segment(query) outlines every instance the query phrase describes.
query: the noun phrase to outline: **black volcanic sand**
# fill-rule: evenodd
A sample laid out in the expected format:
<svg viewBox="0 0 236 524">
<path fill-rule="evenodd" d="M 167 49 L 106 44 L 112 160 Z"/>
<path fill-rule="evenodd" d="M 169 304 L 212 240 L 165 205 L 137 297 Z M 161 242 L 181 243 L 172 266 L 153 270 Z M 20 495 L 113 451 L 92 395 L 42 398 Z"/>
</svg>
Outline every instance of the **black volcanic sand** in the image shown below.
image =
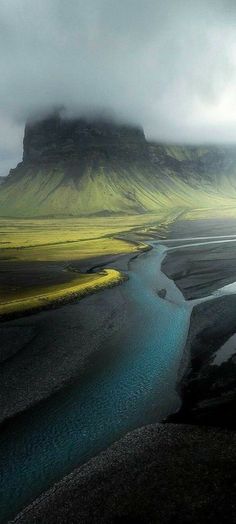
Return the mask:
<svg viewBox="0 0 236 524">
<path fill-rule="evenodd" d="M 209 236 L 219 236 L 235 234 L 236 235 L 236 218 L 207 218 L 209 219 L 185 220 L 178 220 L 174 222 L 169 228 L 168 233 L 168 239 L 172 239 L 192 237 Z"/>
<path fill-rule="evenodd" d="M 182 399 L 182 406 L 179 412 L 168 419 L 171 421 L 236 428 L 236 343 L 230 354 L 217 365 L 215 358 L 219 353 L 221 348 L 231 336 L 236 333 L 236 295 L 232 294 L 220 297 L 195 305 L 192 312 L 189 332 L 183 359 L 183 367 L 188 360 L 188 367 L 179 385 L 179 389 Z M 236 281 L 236 242 L 234 243 L 192 247 L 169 251 L 162 267 L 163 271 L 173 278 L 187 299 L 193 299 L 207 296 L 218 288 L 232 282 Z M 182 233 L 187 237 L 192 235 L 199 236 L 235 234 L 236 226 L 236 221 L 232 220 L 216 221 L 209 220 L 190 223 L 182 222 L 174 224 L 172 231 L 172 236 L 179 239 Z"/>
<path fill-rule="evenodd" d="M 168 244 L 168 240 L 166 244 L 170 249 L 162 264 L 162 270 L 169 278 L 173 279 L 187 300 L 205 297 L 222 286 L 236 281 L 236 242 L 217 244 L 209 244 L 205 246 L 194 246 L 176 249 L 172 251 L 172 247 L 181 245 L 180 242 L 172 242 Z M 211 220 L 189 221 L 180 221 L 175 223 L 170 230 L 169 238 L 175 239 L 187 237 L 211 236 L 236 234 L 236 220 L 227 220 L 215 221 Z M 183 244 L 188 243 L 183 240 Z"/>
<path fill-rule="evenodd" d="M 214 300 L 205 302 L 194 307 L 191 318 L 189 334 L 185 350 L 185 356 L 189 363 L 188 367 L 178 387 L 182 398 L 182 407 L 178 413 L 171 416 L 169 420 L 194 424 L 202 424 L 232 428 L 236 429 L 236 342 L 234 354 L 222 361 L 219 365 L 214 362 L 215 356 L 223 345 L 236 331 L 236 295 L 228 295 Z"/>
<path fill-rule="evenodd" d="M 91 295 L 66 306 L 0 323 L 0 337 L 1 341 L 0 354 L 0 423 L 46 398 L 75 379 L 81 378 L 109 358 L 114 359 L 117 351 L 112 341 L 116 331 L 121 331 L 129 317 L 128 305 L 122 295 L 122 285 L 111 289 L 101 290 L 96 294 Z M 131 255 L 125 255 L 115 262 L 115 267 L 125 270 Z M 93 260 L 93 264 L 101 263 L 101 259 Z"/>
<path fill-rule="evenodd" d="M 100 267 L 111 261 L 113 262 L 123 255 L 114 255 L 109 255 L 94 257 L 90 259 L 65 261 L 49 261 L 45 262 L 39 261 L 20 261 L 16 260 L 0 259 L 0 291 L 2 296 L 6 295 L 9 297 L 16 294 L 18 291 L 35 289 L 43 287 L 56 285 L 71 282 L 75 276 L 73 272 L 76 271 L 84 273 L 88 271 L 91 267 L 96 266 Z"/>
<path fill-rule="evenodd" d="M 198 246 L 174 250 L 168 252 L 166 257 L 162 264 L 162 270 L 169 278 L 173 279 L 187 300 L 195 299 L 205 297 L 225 285 L 236 281 L 236 242 L 231 243 L 215 244 L 204 246 Z"/>
<path fill-rule="evenodd" d="M 136 522 L 168 524 L 229 523 L 236 521 L 235 487 L 236 483 L 236 433 L 227 429 L 207 428 L 203 425 L 234 427 L 235 399 L 235 383 L 236 371 L 234 357 L 219 366 L 212 366 L 215 353 L 236 330 L 236 299 L 233 295 L 218 298 L 195 306 L 192 314 L 189 334 L 182 364 L 187 370 L 178 387 L 184 403 L 181 410 L 171 418 L 175 424 L 154 425 L 135 431 L 64 479 L 16 518 L 14 522 L 29 524 L 78 523 L 99 523 Z M 5 417 L 9 415 L 15 402 L 17 411 L 24 409 L 34 402 L 51 394 L 52 390 L 61 386 L 63 380 L 67 381 L 77 373 L 87 368 L 90 356 L 104 351 L 103 341 L 112 337 L 116 328 L 113 319 L 120 324 L 129 316 L 128 306 L 122 299 L 122 286 L 87 298 L 77 304 L 16 321 L 1 324 L 0 329 L 9 328 L 10 338 L 9 347 L 13 347 L 14 329 L 25 328 L 25 345 L 15 350 L 15 358 L 7 357 L 4 366 L 9 366 L 2 375 L 4 397 L 1 408 L 6 404 Z M 200 224 L 183 223 L 187 236 L 198 236 L 234 234 L 234 222 L 217 224 L 217 232 L 213 230 L 213 222 L 206 221 Z M 199 271 L 199 280 L 192 280 L 191 272 L 185 276 L 186 288 L 191 287 L 191 293 L 209 294 L 213 287 L 213 257 L 209 259 L 207 277 L 204 271 Z M 53 338 L 60 328 L 61 347 L 53 348 Z M 224 243 L 220 259 L 216 258 L 223 272 L 223 262 L 227 263 Z M 175 253 L 171 252 L 169 258 L 173 273 L 177 258 L 173 263 Z M 181 237 L 180 225 L 180 221 L 175 227 L 175 238 Z M 65 332 L 65 327 L 70 316 L 71 328 Z M 94 329 L 87 319 L 92 317 L 95 322 Z M 181 261 L 183 268 L 187 255 L 182 255 Z M 233 255 L 233 251 L 227 251 L 228 256 Z M 200 292 L 201 278 L 204 283 Z M 181 249 L 175 255 L 181 256 Z M 205 260 L 208 255 L 204 249 Z M 221 282 L 227 277 L 223 274 Z M 34 344 L 30 342 L 35 335 Z M 32 367 L 32 358 L 36 360 Z M 26 371 L 26 383 L 23 377 Z M 55 376 L 55 385 L 51 383 Z"/>
<path fill-rule="evenodd" d="M 124 523 L 187 524 L 232 523 L 236 521 L 235 483 L 236 479 L 236 436 L 234 432 L 196 427 L 167 424 L 165 425 L 153 425 L 134 431 L 82 467 L 66 477 L 14 519 L 14 523 L 31 524 L 94 523 Z"/>
<path fill-rule="evenodd" d="M 60 284 L 70 282 L 73 276 L 69 271 L 62 271 L 66 268 L 66 264 L 61 264 L 56 262 L 16 261 L 0 260 L 0 288 L 2 296 L 6 295 L 10 297 L 20 291 L 39 287 Z"/>
</svg>

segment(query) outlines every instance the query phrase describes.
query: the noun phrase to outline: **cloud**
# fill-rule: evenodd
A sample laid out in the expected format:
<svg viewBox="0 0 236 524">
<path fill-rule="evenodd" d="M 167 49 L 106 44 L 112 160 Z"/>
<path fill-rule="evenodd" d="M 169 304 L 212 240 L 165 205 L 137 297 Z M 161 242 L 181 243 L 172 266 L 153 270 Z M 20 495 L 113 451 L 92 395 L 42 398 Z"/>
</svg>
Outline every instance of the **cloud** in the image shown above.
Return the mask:
<svg viewBox="0 0 236 524">
<path fill-rule="evenodd" d="M 0 112 L 0 176 L 4 176 L 8 174 L 9 170 L 17 164 L 21 160 L 22 154 L 22 145 L 23 131 L 24 129 L 21 123 L 14 122 L 14 119 L 9 118 Z"/>
<path fill-rule="evenodd" d="M 149 0 L 85 0 L 0 0 L 0 65 L 1 71 L 0 94 L 0 129 L 1 133 L 0 158 L 6 163 L 6 156 L 9 151 L 9 161 L 18 155 L 25 120 L 59 105 L 64 105 L 69 116 L 108 110 L 122 120 L 143 125 L 147 136 L 160 141 L 182 142 L 219 142 L 236 141 L 236 34 L 235 29 L 236 3 L 229 0 Z"/>
</svg>

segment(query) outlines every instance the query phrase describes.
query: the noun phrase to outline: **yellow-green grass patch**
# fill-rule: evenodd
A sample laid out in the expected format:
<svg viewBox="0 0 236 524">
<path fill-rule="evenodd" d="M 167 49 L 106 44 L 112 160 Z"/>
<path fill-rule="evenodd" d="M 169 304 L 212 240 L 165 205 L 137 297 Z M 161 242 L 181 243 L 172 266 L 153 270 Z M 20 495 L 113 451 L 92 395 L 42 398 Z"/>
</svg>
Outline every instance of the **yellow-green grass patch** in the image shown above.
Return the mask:
<svg viewBox="0 0 236 524">
<path fill-rule="evenodd" d="M 26 292 L 22 291 L 19 295 L 9 300 L 0 297 L 0 316 L 29 312 L 50 307 L 51 305 L 70 300 L 75 297 L 80 298 L 86 295 L 107 287 L 116 285 L 124 280 L 124 275 L 120 272 L 114 269 L 106 269 L 98 273 L 81 275 L 74 278 L 70 283 L 51 286 L 35 290 L 33 287 Z"/>
<path fill-rule="evenodd" d="M 219 219 L 236 218 L 236 206 L 220 206 L 217 208 L 211 208 L 201 209 L 201 208 L 189 210 L 183 213 L 181 217 L 182 220 L 189 220 L 193 221 L 196 220 Z"/>
</svg>

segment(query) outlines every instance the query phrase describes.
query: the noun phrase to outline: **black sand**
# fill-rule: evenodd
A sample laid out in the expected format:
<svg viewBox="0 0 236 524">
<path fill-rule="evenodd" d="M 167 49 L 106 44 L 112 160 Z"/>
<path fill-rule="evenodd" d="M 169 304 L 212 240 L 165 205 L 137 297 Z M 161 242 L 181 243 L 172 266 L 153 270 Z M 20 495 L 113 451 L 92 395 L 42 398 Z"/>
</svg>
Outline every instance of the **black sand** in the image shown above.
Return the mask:
<svg viewBox="0 0 236 524">
<path fill-rule="evenodd" d="M 219 365 L 214 364 L 214 357 L 223 345 L 236 331 L 236 295 L 218 298 L 195 306 L 191 317 L 190 328 L 184 356 L 189 360 L 189 365 L 179 386 L 179 390 L 182 398 L 182 407 L 178 413 L 170 417 L 172 421 L 185 423 L 218 426 L 236 429 L 236 346 L 234 354 Z"/>
<path fill-rule="evenodd" d="M 130 434 L 81 468 L 76 470 L 27 508 L 14 520 L 14 524 L 61 524 L 136 523 L 175 524 L 207 524 L 218 522 L 228 524 L 235 522 L 236 518 L 235 488 L 236 474 L 236 433 L 221 430 L 172 425 L 154 425 L 137 430 Z"/>
<path fill-rule="evenodd" d="M 74 380 L 77 380 L 106 359 L 115 357 L 116 348 L 112 341 L 116 331 L 120 330 L 123 323 L 129 318 L 128 307 L 122 295 L 122 285 L 111 289 L 106 289 L 65 306 L 16 319 L 0 323 L 0 337 L 1 341 L 0 352 L 0 423 L 22 411 L 45 399 Z M 133 254 L 113 258 L 109 257 L 109 268 L 114 264 L 118 269 L 125 270 Z M 108 263 L 108 257 L 83 261 L 82 271 L 88 270 L 95 265 Z"/>
<path fill-rule="evenodd" d="M 236 433 L 225 428 L 236 427 L 228 422 L 234 419 L 235 407 L 235 364 L 234 359 L 227 363 L 227 370 L 220 365 L 218 371 L 211 365 L 214 354 L 236 330 L 236 296 L 227 296 L 198 305 L 193 311 L 187 345 L 183 357 L 183 364 L 187 369 L 179 387 L 183 401 L 182 409 L 173 417 L 173 421 L 183 423 L 150 426 L 133 432 L 66 478 L 26 509 L 13 522 L 25 524 L 95 523 L 138 522 L 163 524 L 228 523 L 236 521 L 235 489 L 236 481 Z M 171 269 L 171 275 L 176 278 L 176 265 L 179 259 L 181 274 L 179 280 L 187 298 L 207 295 L 220 284 L 236 280 L 233 266 L 236 249 L 233 244 L 226 253 L 224 244 L 224 251 L 214 249 L 207 253 L 206 249 L 198 251 L 197 277 L 193 270 L 197 247 L 181 254 L 181 250 L 175 251 L 179 258 L 173 258 L 174 251 L 166 261 Z M 184 224 L 186 236 L 197 235 L 216 234 L 220 235 L 234 234 L 235 222 L 219 223 L 214 227 L 217 233 L 212 231 L 213 222 L 195 225 Z M 56 331 L 62 321 L 65 310 L 70 316 L 74 309 L 78 315 L 78 305 L 66 307 L 53 312 Z M 126 307 L 119 295 L 121 287 L 111 291 L 118 301 L 111 311 L 110 322 L 112 326 L 112 312 L 117 306 L 122 314 L 127 315 Z M 82 369 L 89 351 L 93 352 L 95 346 L 88 350 L 85 343 L 85 353 L 71 356 L 77 367 Z M 45 372 L 40 396 L 47 390 L 49 395 L 52 390 Z M 96 296 L 94 304 L 94 314 L 102 296 L 109 296 L 109 290 Z M 81 302 L 81 315 L 83 306 L 88 307 L 93 303 L 94 297 L 89 297 Z M 42 313 L 36 317 L 41 319 L 38 327 L 40 332 L 47 313 Z M 107 312 L 111 306 L 108 299 L 105 307 L 103 319 L 107 325 Z M 45 336 L 52 332 L 51 315 L 46 326 Z M 39 361 L 43 362 L 43 340 L 38 348 Z M 27 348 L 22 348 L 28 355 L 28 368 L 30 371 L 30 340 Z M 28 402 L 25 391 L 21 398 L 25 408 Z M 23 368 L 18 375 L 17 384 L 20 385 L 23 374 Z M 68 363 L 69 369 L 68 376 L 73 376 L 70 357 Z M 177 223 L 175 231 L 175 238 L 181 236 Z M 190 270 L 186 272 L 186 261 L 190 256 Z M 102 323 L 98 320 L 98 332 L 94 331 L 95 341 Z M 56 352 L 51 357 L 51 366 L 55 364 Z M 61 368 L 58 373 L 58 388 L 61 383 Z M 209 425 L 222 427 L 223 429 L 205 428 Z M 28 381 L 33 388 L 35 376 Z M 89 327 L 84 323 L 84 337 Z M 15 321 L 11 327 L 16 329 L 19 322 Z M 11 372 L 13 378 L 16 371 L 15 365 Z M 18 401 L 15 397 L 8 405 Z M 52 376 L 57 373 L 52 366 Z M 217 266 L 218 276 L 213 275 Z M 53 347 L 52 338 L 48 349 Z M 34 389 L 32 403 L 36 398 Z M 25 324 L 29 330 L 28 319 Z M 190 421 L 195 426 L 188 426 Z M 22 355 L 18 352 L 20 362 Z M 6 389 L 5 400 L 8 393 Z"/>
<path fill-rule="evenodd" d="M 162 269 L 169 278 L 173 279 L 187 300 L 200 298 L 208 296 L 219 288 L 236 281 L 236 242 L 232 243 L 214 244 L 203 246 L 195 246 L 169 251 L 162 265 Z"/>
</svg>

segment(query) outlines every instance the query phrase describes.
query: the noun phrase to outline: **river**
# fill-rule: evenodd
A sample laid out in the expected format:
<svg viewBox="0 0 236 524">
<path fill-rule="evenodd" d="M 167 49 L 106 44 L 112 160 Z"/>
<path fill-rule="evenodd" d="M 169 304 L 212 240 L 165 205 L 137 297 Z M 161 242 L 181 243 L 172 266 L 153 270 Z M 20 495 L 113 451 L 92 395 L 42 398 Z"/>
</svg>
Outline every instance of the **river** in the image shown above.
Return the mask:
<svg viewBox="0 0 236 524">
<path fill-rule="evenodd" d="M 75 467 L 83 463 L 118 439 L 130 430 L 154 420 L 160 421 L 179 407 L 179 399 L 175 389 L 178 371 L 188 331 L 191 308 L 173 282 L 161 272 L 161 263 L 166 251 L 165 247 L 153 243 L 153 249 L 148 252 L 141 254 L 130 262 L 128 274 L 129 280 L 123 284 L 123 293 L 131 304 L 130 328 L 125 334 L 126 351 L 122 351 L 120 360 L 107 369 L 96 372 L 86 384 L 74 383 L 35 407 L 14 419 L 14 427 L 9 425 L 2 431 L 0 439 L 0 461 L 2 496 L 1 513 L 1 523 L 15 515 L 19 510 Z M 158 297 L 157 290 L 166 289 L 165 299 Z M 124 345 L 124 336 L 120 342 Z"/>
<path fill-rule="evenodd" d="M 116 335 L 116 343 L 122 350 L 114 365 L 99 369 L 82 385 L 80 380 L 63 389 L 24 413 L 14 418 L 14 427 L 10 424 L 3 428 L 0 437 L 1 507 L 0 518 L 3 523 L 16 514 L 23 507 L 74 468 L 85 462 L 128 432 L 142 425 L 155 421 L 160 421 L 178 409 L 180 402 L 176 390 L 177 378 L 187 336 L 192 308 L 199 300 L 195 300 L 187 302 L 173 281 L 167 278 L 161 271 L 161 265 L 167 250 L 177 249 L 181 246 L 169 247 L 152 242 L 152 250 L 141 254 L 130 261 L 128 272 L 129 280 L 122 285 L 123 298 L 130 303 L 130 313 L 126 328 Z M 211 236 L 211 242 L 207 238 L 205 243 L 225 242 L 225 238 L 219 237 L 213 240 Z M 192 239 L 194 246 L 202 245 L 198 238 Z M 165 299 L 159 296 L 157 291 L 166 290 Z M 212 296 L 201 300 L 209 300 Z"/>
</svg>

